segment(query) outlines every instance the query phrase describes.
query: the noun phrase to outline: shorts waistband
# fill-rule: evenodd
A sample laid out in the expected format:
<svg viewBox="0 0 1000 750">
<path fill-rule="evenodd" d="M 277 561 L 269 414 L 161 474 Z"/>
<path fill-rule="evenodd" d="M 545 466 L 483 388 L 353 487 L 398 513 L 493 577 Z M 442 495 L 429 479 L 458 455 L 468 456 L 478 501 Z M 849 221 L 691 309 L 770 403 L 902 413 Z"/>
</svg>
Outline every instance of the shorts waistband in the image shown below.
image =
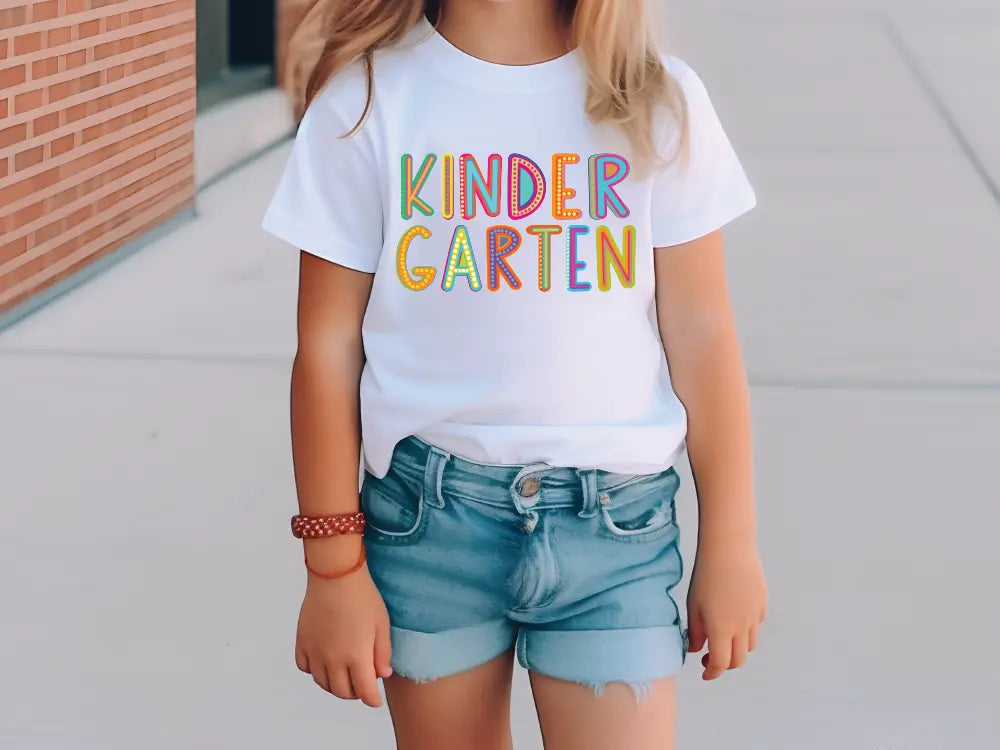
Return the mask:
<svg viewBox="0 0 1000 750">
<path fill-rule="evenodd" d="M 454 455 L 411 435 L 399 442 L 394 451 L 391 468 L 410 481 L 421 483 L 425 502 L 443 508 L 445 493 L 454 493 L 468 500 L 494 506 L 516 509 L 519 513 L 527 515 L 538 509 L 578 506 L 583 517 L 596 514 L 605 493 L 622 486 L 659 475 L 637 475 L 616 473 L 603 470 L 553 466 L 545 463 L 510 465 L 484 464 Z"/>
</svg>

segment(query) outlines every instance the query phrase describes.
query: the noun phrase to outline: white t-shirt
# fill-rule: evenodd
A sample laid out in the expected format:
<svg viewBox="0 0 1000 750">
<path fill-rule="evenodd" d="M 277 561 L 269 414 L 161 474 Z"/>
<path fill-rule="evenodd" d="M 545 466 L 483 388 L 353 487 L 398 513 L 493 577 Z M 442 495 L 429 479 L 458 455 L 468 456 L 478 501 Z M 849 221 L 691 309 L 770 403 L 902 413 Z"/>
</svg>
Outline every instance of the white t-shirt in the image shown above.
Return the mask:
<svg viewBox="0 0 1000 750">
<path fill-rule="evenodd" d="M 309 108 L 299 128 L 292 153 L 264 221 L 264 229 L 303 250 L 346 267 L 376 274 L 362 328 L 367 360 L 361 378 L 362 439 L 367 471 L 384 477 L 396 442 L 411 434 L 463 458 L 490 464 L 544 463 L 629 473 L 655 473 L 671 466 L 683 447 L 687 417 L 671 386 L 655 312 L 654 248 L 682 244 L 710 233 L 754 206 L 755 196 L 698 76 L 679 59 L 664 60 L 686 95 L 691 130 L 688 160 L 641 176 L 628 162 L 628 140 L 616 126 L 592 123 L 585 115 L 586 75 L 578 51 L 537 65 L 501 66 L 466 55 L 422 21 L 399 46 L 375 54 L 374 101 L 370 116 L 356 136 L 344 138 L 364 109 L 367 77 L 359 64 L 340 72 Z M 665 112 L 661 153 L 669 157 L 678 128 Z"/>
</svg>

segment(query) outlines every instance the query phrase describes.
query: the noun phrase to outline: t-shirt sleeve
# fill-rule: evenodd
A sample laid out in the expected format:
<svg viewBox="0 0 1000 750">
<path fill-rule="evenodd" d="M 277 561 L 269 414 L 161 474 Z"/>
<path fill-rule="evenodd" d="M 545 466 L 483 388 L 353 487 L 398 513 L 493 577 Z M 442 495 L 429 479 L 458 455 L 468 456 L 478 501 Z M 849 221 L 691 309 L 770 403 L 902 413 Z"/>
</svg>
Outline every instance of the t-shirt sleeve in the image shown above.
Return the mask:
<svg viewBox="0 0 1000 750">
<path fill-rule="evenodd" d="M 309 253 L 354 270 L 372 273 L 376 270 L 381 252 L 383 237 L 383 215 L 381 193 L 373 151 L 365 129 L 347 138 L 343 137 L 354 125 L 336 114 L 329 89 L 319 96 L 307 110 L 299 126 L 289 158 L 263 220 L 264 230 Z"/>
<path fill-rule="evenodd" d="M 742 166 L 726 134 L 703 83 L 694 71 L 675 57 L 668 64 L 668 69 L 681 86 L 687 103 L 689 132 L 687 154 L 678 156 L 658 174 L 653 185 L 651 211 L 653 247 L 678 245 L 698 239 L 718 229 L 756 206 L 756 197 Z M 673 143 L 667 156 L 673 156 Z"/>
</svg>

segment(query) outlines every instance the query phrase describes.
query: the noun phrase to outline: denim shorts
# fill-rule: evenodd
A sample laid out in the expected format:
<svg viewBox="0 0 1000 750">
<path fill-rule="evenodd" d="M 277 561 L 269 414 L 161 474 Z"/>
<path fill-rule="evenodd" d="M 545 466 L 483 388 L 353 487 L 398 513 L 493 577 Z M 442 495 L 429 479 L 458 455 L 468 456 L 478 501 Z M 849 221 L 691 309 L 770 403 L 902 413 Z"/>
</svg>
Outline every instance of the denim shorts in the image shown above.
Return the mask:
<svg viewBox="0 0 1000 750">
<path fill-rule="evenodd" d="M 680 480 L 673 468 L 653 475 L 629 475 L 544 465 L 506 466 L 471 463 L 410 436 L 396 446 L 389 471 L 383 479 L 366 472 L 360 497 L 368 522 L 364 535 L 370 572 L 387 605 L 391 624 L 392 666 L 397 674 L 418 681 L 432 680 L 474 668 L 513 648 L 522 667 L 562 680 L 587 684 L 600 692 L 608 682 L 625 682 L 641 695 L 653 680 L 674 675 L 685 661 L 686 641 L 678 608 L 670 593 L 683 577 L 674 499 Z"/>
</svg>

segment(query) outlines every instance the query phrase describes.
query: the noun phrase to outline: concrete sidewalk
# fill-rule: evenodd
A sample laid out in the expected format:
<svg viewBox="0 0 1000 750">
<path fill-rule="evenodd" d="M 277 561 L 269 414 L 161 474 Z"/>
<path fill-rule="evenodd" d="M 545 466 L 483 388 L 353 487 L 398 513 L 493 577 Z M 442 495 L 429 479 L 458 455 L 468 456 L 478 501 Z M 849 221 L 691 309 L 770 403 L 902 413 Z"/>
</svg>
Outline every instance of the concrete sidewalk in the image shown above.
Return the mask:
<svg viewBox="0 0 1000 750">
<path fill-rule="evenodd" d="M 705 686 L 694 659 L 681 677 L 678 747 L 717 750 L 983 750 L 996 746 L 1000 615 L 992 587 L 1000 561 L 1000 507 L 993 463 L 1000 443 L 1000 78 L 1000 7 L 996 0 L 762 0 L 746 11 L 736 0 L 684 2 L 676 15 L 678 49 L 701 73 L 759 191 L 761 207 L 729 232 L 731 284 L 754 392 L 761 541 L 773 601 L 760 648 L 747 667 Z M 0 335 L 0 592 L 0 747 L 21 750 L 212 747 L 262 750 L 332 742 L 334 747 L 391 748 L 388 714 L 333 700 L 295 670 L 291 653 L 303 577 L 286 522 L 295 505 L 288 437 L 287 390 L 294 335 L 297 255 L 258 230 L 260 216 L 288 151 L 287 144 L 200 194 L 199 218 Z M 515 741 L 521 750 L 541 748 L 526 681 L 519 673 L 514 706 Z M 689 481 L 678 502 L 687 558 L 693 560 L 696 507 Z"/>
</svg>

